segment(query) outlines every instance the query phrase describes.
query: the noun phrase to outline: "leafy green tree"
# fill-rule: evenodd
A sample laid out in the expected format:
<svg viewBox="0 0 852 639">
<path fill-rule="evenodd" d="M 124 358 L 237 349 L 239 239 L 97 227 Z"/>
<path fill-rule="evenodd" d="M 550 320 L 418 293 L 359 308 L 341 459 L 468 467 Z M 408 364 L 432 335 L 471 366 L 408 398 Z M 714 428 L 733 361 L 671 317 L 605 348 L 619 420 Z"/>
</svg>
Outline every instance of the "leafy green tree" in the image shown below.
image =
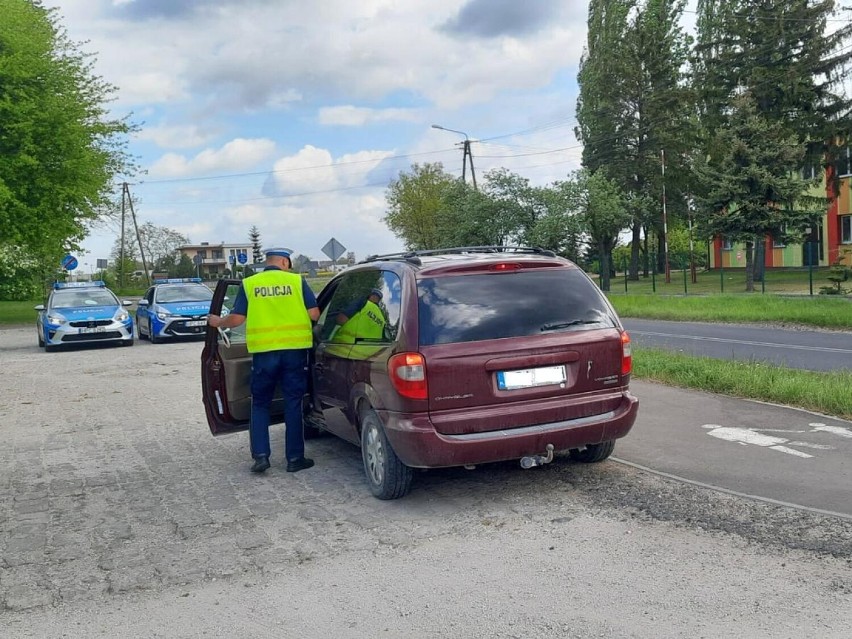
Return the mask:
<svg viewBox="0 0 852 639">
<path fill-rule="evenodd" d="M 21 247 L 45 268 L 56 263 L 66 251 L 77 248 L 87 231 L 87 222 L 97 217 L 100 206 L 107 201 L 116 176 L 132 174 L 135 168 L 126 150 L 127 135 L 136 128 L 125 119 L 114 119 L 105 107 L 114 94 L 114 88 L 95 75 L 91 57 L 80 52 L 59 24 L 56 9 L 46 9 L 36 0 L 0 0 L 0 167 L 0 223 L 6 243 Z"/>
<path fill-rule="evenodd" d="M 446 195 L 458 179 L 444 171 L 442 163 L 428 163 L 423 165 L 413 164 L 410 173 L 401 172 L 398 178 L 390 183 L 386 192 L 388 211 L 383 220 L 394 234 L 402 240 L 407 248 L 413 250 L 425 250 L 445 247 L 443 233 L 446 226 L 444 218 L 447 210 L 443 203 Z"/>
<path fill-rule="evenodd" d="M 600 262 L 600 280 L 601 290 L 610 291 L 610 275 L 612 267 L 612 252 L 617 244 L 619 235 L 630 220 L 627 198 L 616 182 L 605 175 L 603 171 L 592 173 L 585 169 L 574 173 L 573 178 L 575 184 L 573 197 L 574 201 L 573 208 L 582 214 L 585 227 L 589 235 L 591 243 L 595 246 Z"/>
<path fill-rule="evenodd" d="M 250 228 L 249 237 L 252 249 L 252 255 L 253 263 L 258 263 L 264 260 L 264 256 L 262 250 L 261 236 L 258 227 L 254 225 Z"/>
<path fill-rule="evenodd" d="M 182 254 L 176 264 L 169 272 L 171 277 L 184 278 L 195 277 L 197 273 L 196 267 L 192 260 L 189 256 Z"/>
<path fill-rule="evenodd" d="M 659 244 L 657 251 L 661 263 L 665 261 L 661 209 L 663 194 L 663 152 L 671 158 L 679 158 L 690 149 L 694 139 L 689 124 L 691 98 L 684 71 L 691 41 L 680 26 L 685 0 L 592 0 L 589 4 L 588 42 L 579 73 L 580 94 L 577 105 L 578 136 L 584 143 L 583 166 L 594 172 L 601 170 L 631 196 L 626 200 L 631 216 L 630 225 L 633 237 L 630 270 L 630 279 L 639 278 L 640 238 L 653 229 Z M 676 161 L 665 176 L 666 199 L 672 216 L 684 214 L 689 172 Z"/>
<path fill-rule="evenodd" d="M 768 119 L 760 112 L 753 97 L 746 93 L 732 100 L 732 109 L 726 126 L 718 131 L 712 140 L 713 155 L 694 167 L 698 176 L 707 188 L 697 199 L 704 217 L 699 218 L 702 231 L 709 236 L 719 236 L 745 244 L 746 268 L 746 291 L 754 291 L 754 245 L 768 235 L 783 241 L 801 238 L 801 232 L 822 210 L 802 197 L 811 184 L 801 176 L 799 170 L 806 150 L 781 121 Z"/>
</svg>

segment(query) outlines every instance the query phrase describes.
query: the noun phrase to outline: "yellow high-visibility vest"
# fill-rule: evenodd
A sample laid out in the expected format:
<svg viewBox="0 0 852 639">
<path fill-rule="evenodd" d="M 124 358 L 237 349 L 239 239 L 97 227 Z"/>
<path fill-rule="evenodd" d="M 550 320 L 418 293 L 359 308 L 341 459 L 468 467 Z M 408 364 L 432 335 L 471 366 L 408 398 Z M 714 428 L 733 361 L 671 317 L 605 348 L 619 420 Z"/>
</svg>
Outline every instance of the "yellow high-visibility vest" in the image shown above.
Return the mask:
<svg viewBox="0 0 852 639">
<path fill-rule="evenodd" d="M 312 325 L 303 297 L 301 276 L 290 272 L 272 269 L 263 271 L 244 279 L 242 285 L 248 300 L 248 312 L 246 320 L 246 341 L 248 352 L 253 353 L 281 350 L 310 348 L 313 344 Z"/>
<path fill-rule="evenodd" d="M 339 328 L 332 341 L 351 344 L 355 343 L 356 338 L 382 340 L 386 323 L 385 317 L 380 307 L 368 299 L 363 307 Z"/>
</svg>

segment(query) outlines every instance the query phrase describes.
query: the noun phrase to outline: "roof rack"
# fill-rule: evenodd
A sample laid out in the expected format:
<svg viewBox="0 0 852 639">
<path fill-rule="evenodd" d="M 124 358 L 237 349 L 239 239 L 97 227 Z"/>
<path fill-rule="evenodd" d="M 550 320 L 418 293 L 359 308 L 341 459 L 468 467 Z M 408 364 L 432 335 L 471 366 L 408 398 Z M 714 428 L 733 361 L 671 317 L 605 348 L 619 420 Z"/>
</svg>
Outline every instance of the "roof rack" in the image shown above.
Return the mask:
<svg viewBox="0 0 852 639">
<path fill-rule="evenodd" d="M 550 257 L 555 257 L 555 252 L 537 247 L 510 246 L 500 245 L 491 245 L 489 246 L 474 246 L 454 247 L 437 249 L 419 250 L 379 255 L 370 255 L 359 263 L 365 263 L 383 260 L 404 260 L 419 265 L 421 264 L 420 257 L 425 256 L 470 253 L 517 253 L 538 254 Z"/>
</svg>

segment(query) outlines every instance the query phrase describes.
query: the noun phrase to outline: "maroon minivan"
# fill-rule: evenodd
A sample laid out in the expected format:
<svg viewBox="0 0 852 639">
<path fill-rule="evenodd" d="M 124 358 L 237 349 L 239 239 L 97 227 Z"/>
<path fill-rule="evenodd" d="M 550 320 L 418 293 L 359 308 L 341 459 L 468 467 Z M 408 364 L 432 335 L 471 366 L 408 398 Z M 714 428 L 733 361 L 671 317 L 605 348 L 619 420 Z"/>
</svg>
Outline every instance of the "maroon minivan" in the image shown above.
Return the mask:
<svg viewBox="0 0 852 639">
<path fill-rule="evenodd" d="M 395 499 L 408 493 L 415 468 L 466 466 L 517 459 L 525 469 L 551 462 L 554 451 L 568 451 L 573 460 L 597 463 L 612 454 L 615 440 L 628 434 L 636 418 L 639 402 L 630 392 L 631 342 L 607 298 L 577 265 L 546 250 L 512 247 L 466 247 L 371 257 L 332 278 L 317 297 L 322 313 L 315 328 L 311 389 L 306 399 L 306 435 L 326 431 L 360 446 L 370 490 L 379 499 Z M 250 412 L 250 360 L 241 326 L 225 336 L 209 328 L 202 357 L 203 402 L 213 435 L 247 429 Z M 220 280 L 210 310 L 216 314 L 236 296 L 240 280 Z M 284 419 L 281 399 L 274 402 L 273 412 Z"/>
</svg>

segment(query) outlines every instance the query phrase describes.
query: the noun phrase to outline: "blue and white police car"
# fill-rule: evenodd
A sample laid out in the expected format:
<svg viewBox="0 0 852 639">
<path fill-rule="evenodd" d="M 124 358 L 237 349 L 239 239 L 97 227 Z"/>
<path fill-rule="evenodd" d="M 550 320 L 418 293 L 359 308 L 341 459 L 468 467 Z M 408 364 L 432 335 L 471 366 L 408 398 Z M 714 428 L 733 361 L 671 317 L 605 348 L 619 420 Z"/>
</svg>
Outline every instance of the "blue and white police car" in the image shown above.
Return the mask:
<svg viewBox="0 0 852 639">
<path fill-rule="evenodd" d="M 121 301 L 100 281 L 87 282 L 55 283 L 46 304 L 36 305 L 38 344 L 48 351 L 55 351 L 61 346 L 91 343 L 113 343 L 132 347 L 134 338 L 133 319 L 125 307 L 131 305 L 130 301 Z"/>
<path fill-rule="evenodd" d="M 206 332 L 207 318 L 213 293 L 199 278 L 170 278 L 168 279 L 156 279 L 143 298 L 138 302 L 136 314 L 138 335 L 139 339 L 148 339 L 153 343 L 158 343 L 169 338 L 199 336 Z"/>
</svg>

